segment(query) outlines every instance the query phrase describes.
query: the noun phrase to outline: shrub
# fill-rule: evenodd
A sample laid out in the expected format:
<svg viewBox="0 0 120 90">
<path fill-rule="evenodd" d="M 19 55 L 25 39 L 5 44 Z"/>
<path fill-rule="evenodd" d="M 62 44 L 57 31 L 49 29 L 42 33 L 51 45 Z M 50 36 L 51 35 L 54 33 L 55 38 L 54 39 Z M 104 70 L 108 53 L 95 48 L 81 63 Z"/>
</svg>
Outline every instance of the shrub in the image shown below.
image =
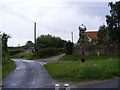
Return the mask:
<svg viewBox="0 0 120 90">
<path fill-rule="evenodd" d="M 38 57 L 42 58 L 55 55 L 60 54 L 62 51 L 62 49 L 54 48 L 48 48 L 44 49 L 39 49 L 37 52 Z"/>
<path fill-rule="evenodd" d="M 9 55 L 11 56 L 19 53 L 23 51 L 19 50 L 9 50 Z"/>
</svg>

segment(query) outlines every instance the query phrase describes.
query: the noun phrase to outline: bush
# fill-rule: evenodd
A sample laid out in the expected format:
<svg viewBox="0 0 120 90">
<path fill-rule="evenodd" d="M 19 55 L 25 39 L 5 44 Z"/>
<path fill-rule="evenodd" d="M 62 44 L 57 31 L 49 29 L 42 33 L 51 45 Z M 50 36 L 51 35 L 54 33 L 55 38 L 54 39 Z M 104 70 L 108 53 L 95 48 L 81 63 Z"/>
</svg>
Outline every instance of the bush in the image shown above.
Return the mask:
<svg viewBox="0 0 120 90">
<path fill-rule="evenodd" d="M 66 55 L 74 53 L 73 52 L 73 42 L 72 44 L 69 40 L 66 44 L 65 42 L 65 47 L 64 45 Z"/>
<path fill-rule="evenodd" d="M 38 57 L 43 58 L 45 57 L 57 55 L 61 53 L 62 51 L 61 47 L 60 49 L 56 48 L 47 48 L 45 49 L 39 49 L 37 52 Z"/>
</svg>

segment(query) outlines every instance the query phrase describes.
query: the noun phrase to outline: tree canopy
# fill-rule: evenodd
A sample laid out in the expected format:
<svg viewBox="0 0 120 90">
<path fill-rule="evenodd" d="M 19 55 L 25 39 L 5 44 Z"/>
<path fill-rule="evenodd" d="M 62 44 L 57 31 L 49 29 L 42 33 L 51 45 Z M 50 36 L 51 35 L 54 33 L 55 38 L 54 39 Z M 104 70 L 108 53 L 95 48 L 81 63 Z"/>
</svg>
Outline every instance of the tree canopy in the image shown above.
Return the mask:
<svg viewBox="0 0 120 90">
<path fill-rule="evenodd" d="M 102 42 L 107 43 L 108 41 L 108 29 L 105 25 L 101 25 L 103 26 L 100 26 L 98 33 L 98 42 L 100 43 L 104 43 Z"/>
<path fill-rule="evenodd" d="M 108 5 L 110 6 L 110 15 L 106 15 L 106 18 L 107 26 L 103 25 L 104 26 L 100 26 L 98 33 L 98 41 L 101 42 L 111 42 L 109 43 L 114 42 L 119 42 L 120 40 L 119 35 L 120 37 L 120 1 L 114 3 L 112 2 L 111 1 Z"/>
<path fill-rule="evenodd" d="M 110 37 L 110 40 L 113 41 L 120 41 L 120 37 L 119 39 L 120 33 L 120 1 L 115 3 L 111 2 L 109 3 L 110 9 L 110 15 L 106 15 L 106 20 L 108 27 L 109 33 L 108 33 Z"/>
<path fill-rule="evenodd" d="M 56 37 L 48 34 L 49 35 L 42 35 L 37 38 L 37 44 L 36 42 L 37 49 L 44 48 L 50 48 L 48 47 L 59 48 L 64 47 L 64 42 L 66 42 L 66 41 L 61 39 L 60 37 Z"/>
</svg>

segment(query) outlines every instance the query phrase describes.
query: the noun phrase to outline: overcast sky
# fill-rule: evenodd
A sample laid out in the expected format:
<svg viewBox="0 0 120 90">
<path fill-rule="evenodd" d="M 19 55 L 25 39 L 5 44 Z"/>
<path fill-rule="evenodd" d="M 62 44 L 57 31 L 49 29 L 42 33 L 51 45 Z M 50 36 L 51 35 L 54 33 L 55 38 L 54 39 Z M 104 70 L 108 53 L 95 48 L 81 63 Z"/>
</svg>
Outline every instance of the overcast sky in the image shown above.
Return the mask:
<svg viewBox="0 0 120 90">
<path fill-rule="evenodd" d="M 87 31 L 96 31 L 98 30 L 100 25 L 106 24 L 105 19 L 105 15 L 109 14 L 109 11 L 108 2 L 114 2 L 117 0 L 83 0 L 85 1 L 81 0 L 0 0 L 0 31 L 4 32 L 11 35 L 12 37 L 13 38 L 9 39 L 8 44 L 10 46 L 18 46 L 18 44 L 23 45 L 29 40 L 34 41 L 33 35 L 34 23 L 35 21 L 37 24 L 37 37 L 43 34 L 50 34 L 54 36 L 58 36 L 65 40 L 71 40 L 71 32 L 73 32 L 74 36 L 74 42 L 76 43 L 79 37 L 78 34 L 79 31 L 78 28 L 79 25 L 83 24 L 87 27 Z"/>
</svg>

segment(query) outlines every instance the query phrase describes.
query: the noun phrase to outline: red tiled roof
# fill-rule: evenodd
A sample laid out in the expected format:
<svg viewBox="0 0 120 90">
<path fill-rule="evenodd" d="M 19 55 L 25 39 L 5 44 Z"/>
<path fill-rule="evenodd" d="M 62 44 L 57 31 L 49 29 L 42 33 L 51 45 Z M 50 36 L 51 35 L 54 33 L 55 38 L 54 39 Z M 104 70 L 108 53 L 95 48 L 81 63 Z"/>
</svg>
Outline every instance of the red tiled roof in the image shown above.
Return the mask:
<svg viewBox="0 0 120 90">
<path fill-rule="evenodd" d="M 93 31 L 91 32 L 84 32 L 92 39 L 98 39 L 97 34 L 99 33 L 97 31 Z"/>
</svg>

